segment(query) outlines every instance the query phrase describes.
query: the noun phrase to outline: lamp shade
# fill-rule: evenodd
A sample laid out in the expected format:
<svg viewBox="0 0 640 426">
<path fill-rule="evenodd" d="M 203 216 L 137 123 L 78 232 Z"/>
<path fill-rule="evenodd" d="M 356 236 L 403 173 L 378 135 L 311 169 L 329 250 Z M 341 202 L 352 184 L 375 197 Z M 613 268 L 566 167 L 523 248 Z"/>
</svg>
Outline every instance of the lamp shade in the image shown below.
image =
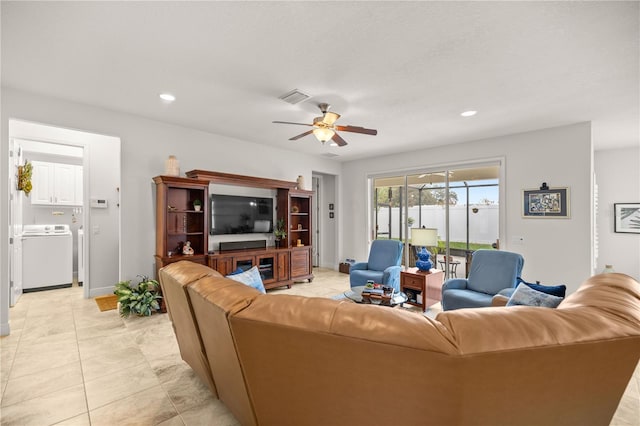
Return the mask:
<svg viewBox="0 0 640 426">
<path fill-rule="evenodd" d="M 414 246 L 436 246 L 438 241 L 437 229 L 433 228 L 411 228 L 411 244 Z"/>
<path fill-rule="evenodd" d="M 323 127 L 319 127 L 321 128 L 314 128 L 313 133 L 319 141 L 323 143 L 329 140 L 334 136 L 335 132 L 331 129 Z"/>
</svg>

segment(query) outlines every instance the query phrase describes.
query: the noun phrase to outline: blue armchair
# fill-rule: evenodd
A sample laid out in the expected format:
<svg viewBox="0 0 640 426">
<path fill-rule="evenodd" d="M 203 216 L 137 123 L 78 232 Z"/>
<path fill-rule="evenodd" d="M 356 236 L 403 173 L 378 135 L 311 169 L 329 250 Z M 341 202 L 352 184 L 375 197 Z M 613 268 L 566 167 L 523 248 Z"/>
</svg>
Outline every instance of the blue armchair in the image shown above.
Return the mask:
<svg viewBox="0 0 640 426">
<path fill-rule="evenodd" d="M 505 289 L 514 288 L 517 284 L 517 279 L 521 274 L 524 262 L 523 257 L 519 254 L 505 251 L 485 250 L 478 250 L 473 253 L 468 278 L 453 278 L 446 281 L 442 288 L 442 307 L 444 311 L 464 308 L 487 307 L 492 305 L 492 297 Z"/>
<path fill-rule="evenodd" d="M 352 265 L 350 269 L 350 287 L 366 285 L 367 280 L 372 280 L 377 283 L 380 283 L 394 287 L 398 292 L 400 289 L 400 276 L 403 246 L 402 241 L 392 240 L 374 240 L 371 245 L 368 262 L 359 262 Z"/>
</svg>

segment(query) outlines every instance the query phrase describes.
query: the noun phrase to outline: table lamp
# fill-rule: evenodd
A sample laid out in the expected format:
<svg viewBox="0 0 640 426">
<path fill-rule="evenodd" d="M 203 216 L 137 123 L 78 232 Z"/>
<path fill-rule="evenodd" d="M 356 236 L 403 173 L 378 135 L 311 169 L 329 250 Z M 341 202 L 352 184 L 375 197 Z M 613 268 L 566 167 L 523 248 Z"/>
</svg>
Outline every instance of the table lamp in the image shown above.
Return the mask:
<svg viewBox="0 0 640 426">
<path fill-rule="evenodd" d="M 418 252 L 418 256 L 419 260 L 416 261 L 416 265 L 419 270 L 429 272 L 433 265 L 430 259 L 430 254 L 425 247 L 430 246 L 436 246 L 438 241 L 437 229 L 433 228 L 412 228 L 411 231 L 412 245 L 417 247 L 422 245 L 422 250 Z"/>
</svg>

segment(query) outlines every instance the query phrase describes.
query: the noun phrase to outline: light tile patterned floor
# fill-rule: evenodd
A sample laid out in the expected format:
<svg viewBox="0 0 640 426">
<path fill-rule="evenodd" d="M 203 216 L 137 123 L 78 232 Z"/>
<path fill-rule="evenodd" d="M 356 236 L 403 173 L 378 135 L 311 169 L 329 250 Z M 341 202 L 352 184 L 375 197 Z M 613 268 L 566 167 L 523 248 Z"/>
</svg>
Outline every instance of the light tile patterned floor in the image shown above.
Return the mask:
<svg viewBox="0 0 640 426">
<path fill-rule="evenodd" d="M 208 390 L 181 359 L 167 314 L 149 317 L 121 319 L 116 310 L 100 312 L 93 299 L 82 299 L 82 288 L 74 288 L 26 294 L 10 312 L 12 335 L 0 338 L 0 424 L 5 425 L 168 425 L 238 425 L 237 421 L 221 402 L 212 398 Z M 348 276 L 328 269 L 314 269 L 314 282 L 297 284 L 287 290 L 276 290 L 269 292 L 324 297 L 331 297 L 348 289 Z M 640 425 L 640 367 L 630 382 L 611 425 Z M 435 306 L 426 315 L 433 316 L 439 311 Z"/>
</svg>

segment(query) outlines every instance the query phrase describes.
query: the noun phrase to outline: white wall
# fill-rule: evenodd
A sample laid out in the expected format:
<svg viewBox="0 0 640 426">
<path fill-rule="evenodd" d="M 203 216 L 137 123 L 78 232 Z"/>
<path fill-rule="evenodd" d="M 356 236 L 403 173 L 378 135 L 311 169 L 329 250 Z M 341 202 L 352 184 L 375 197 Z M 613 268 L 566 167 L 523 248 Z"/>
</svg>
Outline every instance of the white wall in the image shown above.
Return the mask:
<svg viewBox="0 0 640 426">
<path fill-rule="evenodd" d="M 598 186 L 598 204 L 597 223 L 599 247 L 596 271 L 600 272 L 606 264 L 612 264 L 616 272 L 625 273 L 640 281 L 640 234 L 614 233 L 614 203 L 640 203 L 640 148 L 628 148 L 595 152 L 595 166 L 596 182 Z"/>
<path fill-rule="evenodd" d="M 311 182 L 312 171 L 337 175 L 341 172 L 340 163 L 330 160 L 243 141 L 90 106 L 35 95 L 11 89 L 2 88 L 2 137 L 0 149 L 0 165 L 8 165 L 8 141 L 7 124 L 9 117 L 120 137 L 122 142 L 121 200 L 122 256 L 122 279 L 135 279 L 137 274 L 153 275 L 155 242 L 154 191 L 152 177 L 164 173 L 164 160 L 173 153 L 179 159 L 182 172 L 194 169 L 202 169 L 284 180 L 294 181 L 298 175 L 303 175 L 306 182 Z M 0 334 L 8 328 L 8 246 L 0 244 L 2 277 L 0 287 Z M 8 242 L 8 174 L 3 172 L 0 181 L 1 200 L 0 213 L 0 241 Z"/>
<path fill-rule="evenodd" d="M 504 218 L 504 235 L 500 236 L 501 249 L 521 253 L 525 259 L 523 275 L 527 280 L 537 280 L 547 284 L 565 283 L 570 291 L 574 291 L 582 281 L 591 275 L 592 160 L 591 123 L 579 124 L 440 147 L 376 158 L 365 159 L 344 163 L 342 174 L 342 216 L 344 220 L 340 225 L 340 258 L 366 259 L 368 252 L 368 227 L 369 213 L 367 207 L 367 177 L 373 174 L 413 170 L 440 165 L 455 164 L 481 159 L 504 158 L 504 179 L 500 202 Z M 543 181 L 552 187 L 569 187 L 571 199 L 571 219 L 539 219 L 522 217 L 522 189 L 538 188 Z M 516 236 L 524 237 L 524 244 L 515 244 L 512 239 Z"/>
</svg>

